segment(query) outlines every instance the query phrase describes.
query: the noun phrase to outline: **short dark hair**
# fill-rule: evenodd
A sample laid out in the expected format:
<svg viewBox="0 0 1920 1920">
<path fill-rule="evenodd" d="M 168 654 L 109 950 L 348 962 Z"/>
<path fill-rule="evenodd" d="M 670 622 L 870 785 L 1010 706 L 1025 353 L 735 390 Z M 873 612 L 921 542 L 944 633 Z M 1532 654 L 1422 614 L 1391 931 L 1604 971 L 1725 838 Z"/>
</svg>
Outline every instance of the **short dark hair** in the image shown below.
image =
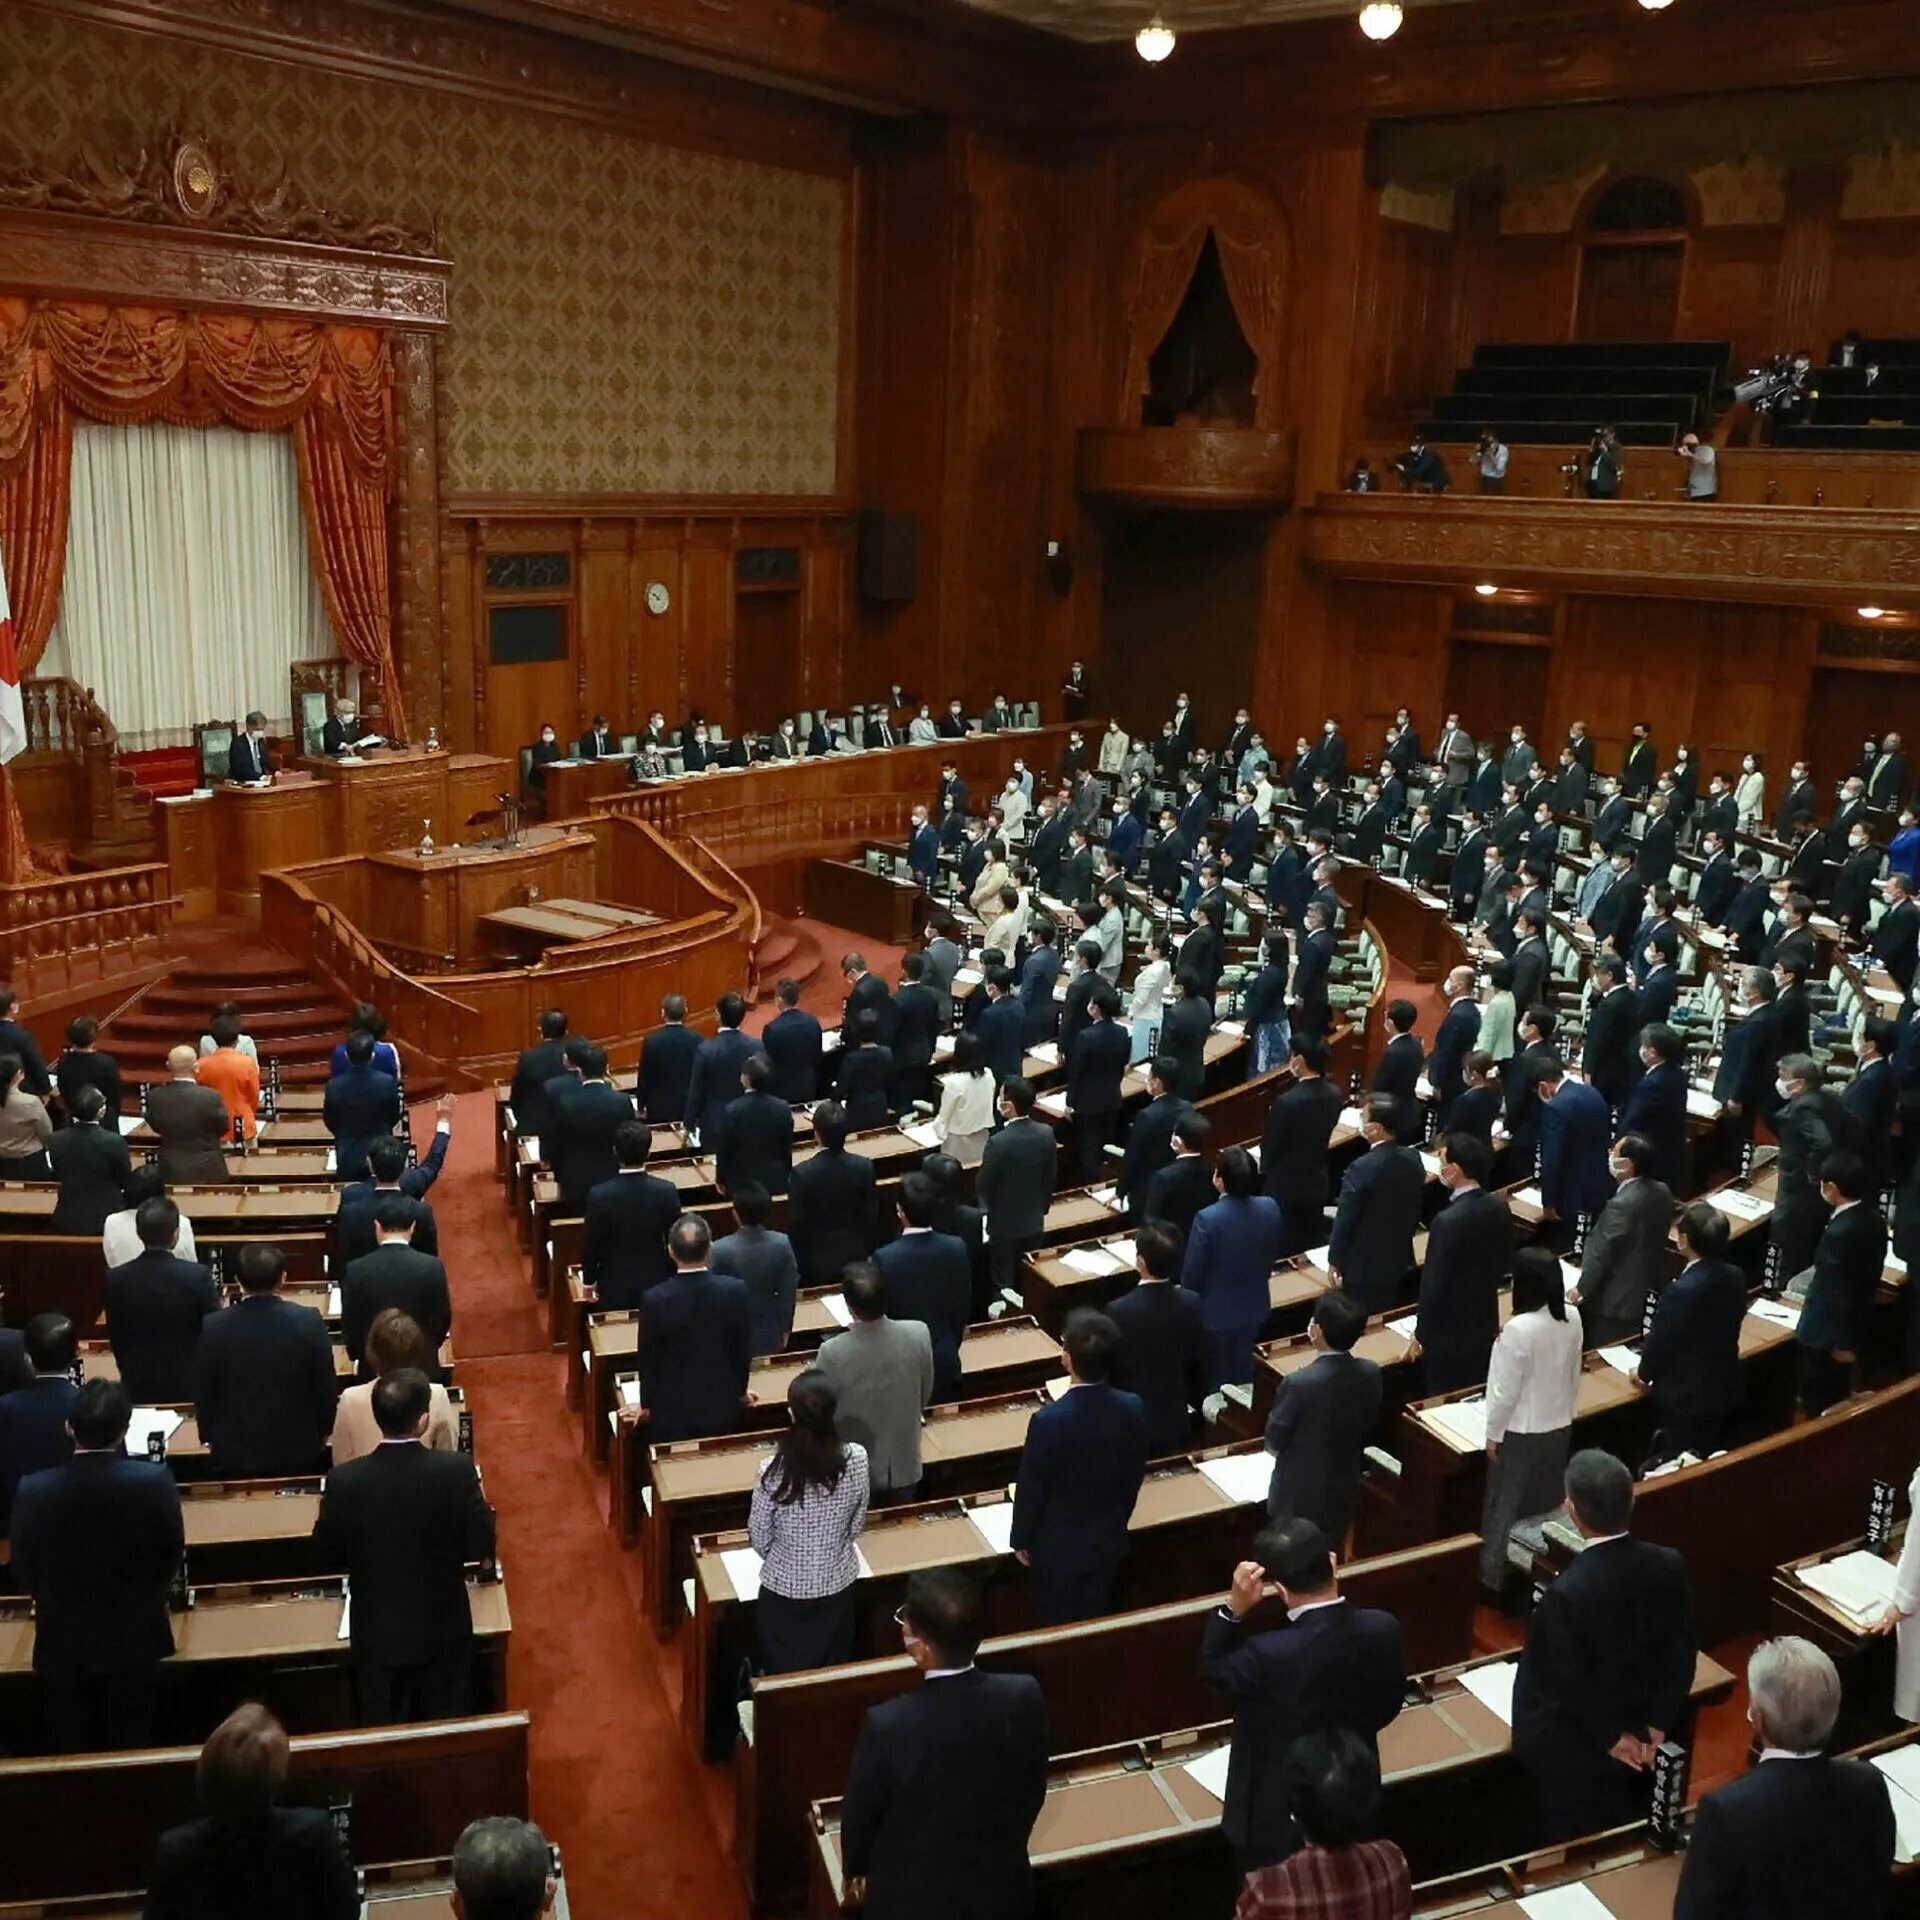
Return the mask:
<svg viewBox="0 0 1920 1920">
<path fill-rule="evenodd" d="M 1311 1520 L 1295 1518 L 1264 1526 L 1255 1536 L 1251 1555 L 1264 1568 L 1267 1578 L 1293 1592 L 1318 1592 L 1333 1584 L 1332 1562 L 1336 1544 Z"/>
<path fill-rule="evenodd" d="M 716 1012 L 720 1025 L 727 1028 L 737 1028 L 745 1017 L 747 1009 L 744 997 L 738 991 L 730 991 L 720 996 L 716 1003 Z"/>
<path fill-rule="evenodd" d="M 1542 1246 L 1528 1246 L 1514 1254 L 1512 1266 L 1512 1311 L 1516 1314 L 1545 1308 L 1555 1321 L 1564 1321 L 1566 1314 L 1564 1281 L 1557 1257 Z"/>
<path fill-rule="evenodd" d="M 196 1763 L 196 1789 L 200 1806 L 215 1826 L 241 1827 L 268 1810 L 287 1776 L 289 1745 L 285 1728 L 264 1706 L 250 1701 L 237 1708 L 209 1736 Z"/>
<path fill-rule="evenodd" d="M 800 987 L 797 981 L 789 977 L 784 977 L 776 983 L 776 998 L 783 1007 L 797 1006 L 800 995 Z"/>
<path fill-rule="evenodd" d="M 687 1011 L 687 1003 L 684 995 L 677 992 L 673 992 L 664 996 L 661 1007 L 663 1018 L 670 1023 L 684 1022 Z"/>
<path fill-rule="evenodd" d="M 1864 1024 L 1864 1038 L 1874 1044 L 1877 1053 L 1884 1058 L 1890 1058 L 1898 1048 L 1901 1030 L 1897 1022 L 1881 1018 L 1870 1018 Z"/>
<path fill-rule="evenodd" d="M 1163 1086 L 1170 1088 L 1178 1082 L 1181 1074 L 1180 1062 L 1175 1057 L 1165 1054 L 1154 1054 L 1149 1063 L 1149 1074 L 1160 1081 Z"/>
<path fill-rule="evenodd" d="M 141 1202 L 136 1211 L 134 1224 L 143 1248 L 158 1251 L 171 1250 L 178 1236 L 180 1223 L 180 1209 L 173 1200 L 162 1194 Z"/>
<path fill-rule="evenodd" d="M 766 1187 L 758 1181 L 746 1180 L 738 1183 L 732 1188 L 729 1195 L 734 1213 L 742 1226 L 758 1227 L 763 1225 L 769 1214 L 771 1206 L 771 1196 Z"/>
<path fill-rule="evenodd" d="M 1633 1474 L 1617 1457 L 1595 1447 L 1576 1452 L 1568 1462 L 1565 1474 L 1565 1494 L 1577 1517 L 1596 1535 L 1605 1536 L 1623 1533 L 1629 1525 L 1634 1498 Z"/>
<path fill-rule="evenodd" d="M 403 1193 L 383 1192 L 377 1196 L 373 1211 L 376 1227 L 387 1232 L 407 1232 L 415 1227 L 421 1214 L 417 1202 Z"/>
<path fill-rule="evenodd" d="M 652 1141 L 652 1131 L 647 1123 L 636 1118 L 621 1122 L 615 1129 L 613 1141 L 617 1162 L 624 1167 L 639 1167 L 644 1165 L 650 1153 Z"/>
<path fill-rule="evenodd" d="M 104 1115 L 106 1108 L 105 1095 L 97 1085 L 88 1082 L 77 1089 L 70 1103 L 71 1116 L 76 1122 L 88 1124 L 98 1123 Z"/>
<path fill-rule="evenodd" d="M 369 1170 L 376 1183 L 391 1183 L 399 1179 L 407 1165 L 407 1145 L 396 1136 L 383 1135 L 369 1143 L 366 1154 Z"/>
<path fill-rule="evenodd" d="M 241 1247 L 236 1264 L 241 1287 L 248 1293 L 268 1292 L 278 1286 L 286 1269 L 285 1257 L 280 1247 L 264 1242 L 249 1242 Z"/>
<path fill-rule="evenodd" d="M 855 1318 L 865 1321 L 875 1320 L 885 1315 L 887 1296 L 885 1277 L 878 1265 L 868 1259 L 847 1264 L 841 1275 L 842 1292 Z"/>
<path fill-rule="evenodd" d="M 957 1567 L 923 1569 L 910 1575 L 900 1613 L 917 1637 L 931 1645 L 945 1667 L 963 1667 L 972 1662 L 981 1637 L 981 1595 L 978 1580 Z"/>
<path fill-rule="evenodd" d="M 1230 1146 L 1222 1151 L 1216 1162 L 1217 1177 L 1226 1195 L 1235 1198 L 1250 1198 L 1259 1190 L 1260 1172 L 1249 1151 L 1243 1146 Z M 1183 1115 L 1179 1124 L 1183 1130 L 1186 1123 Z"/>
<path fill-rule="evenodd" d="M 561 1008 L 549 1007 L 541 1012 L 538 1022 L 538 1030 L 543 1040 L 552 1041 L 564 1038 L 568 1027 L 568 1016 Z"/>
<path fill-rule="evenodd" d="M 1177 1274 L 1181 1253 L 1181 1239 L 1178 1230 L 1165 1222 L 1145 1222 L 1135 1230 L 1133 1241 L 1136 1253 L 1145 1265 L 1149 1275 L 1156 1280 L 1170 1280 Z"/>
<path fill-rule="evenodd" d="M 1343 1353 L 1351 1351 L 1365 1329 L 1369 1313 L 1363 1303 L 1343 1288 L 1336 1288 L 1322 1295 L 1312 1309 L 1311 1323 L 1319 1328 L 1328 1348 Z"/>
<path fill-rule="evenodd" d="M 1655 1157 L 1655 1149 L 1651 1140 L 1643 1134 L 1631 1132 L 1621 1136 L 1615 1144 L 1614 1151 L 1629 1162 L 1636 1173 L 1644 1175 L 1653 1164 Z"/>
<path fill-rule="evenodd" d="M 537 1920 L 545 1905 L 548 1880 L 552 1877 L 552 1854 L 542 1830 L 531 1822 L 510 1816 L 490 1816 L 472 1821 L 459 1835 L 452 1857 L 452 1876 L 465 1920 Z"/>
<path fill-rule="evenodd" d="M 77 1351 L 77 1329 L 66 1314 L 50 1311 L 36 1315 L 27 1322 L 23 1335 L 26 1355 L 36 1374 L 43 1375 L 65 1373 L 72 1367 Z"/>
<path fill-rule="evenodd" d="M 1493 1157 L 1490 1143 L 1476 1135 L 1463 1133 L 1450 1133 L 1442 1137 L 1442 1149 L 1446 1158 L 1450 1160 L 1475 1183 L 1484 1186 L 1492 1175 Z"/>
<path fill-rule="evenodd" d="M 709 1255 L 712 1242 L 711 1228 L 704 1217 L 696 1213 L 683 1213 L 673 1222 L 668 1234 L 668 1251 L 676 1261 L 692 1264 L 704 1263 Z"/>
<path fill-rule="evenodd" d="M 767 1091 L 772 1085 L 774 1074 L 773 1062 L 764 1051 L 756 1051 L 745 1059 L 741 1069 L 741 1077 L 747 1088 L 756 1093 Z"/>
<path fill-rule="evenodd" d="M 67 1040 L 69 1045 L 80 1048 L 92 1047 L 97 1035 L 99 1022 L 91 1015 L 79 1015 L 70 1020 L 67 1030 Z"/>
<path fill-rule="evenodd" d="M 1068 1313 L 1062 1333 L 1062 1344 L 1079 1379 L 1104 1383 L 1109 1377 L 1114 1353 L 1120 1342 L 1120 1330 L 1110 1317 L 1096 1309 L 1081 1307 Z"/>
<path fill-rule="evenodd" d="M 1417 1010 L 1412 1002 L 1403 998 L 1395 998 L 1389 1002 L 1385 1010 L 1388 1023 L 1400 1034 L 1412 1030 L 1417 1018 Z"/>
<path fill-rule="evenodd" d="M 1654 1051 L 1664 1064 L 1679 1060 L 1684 1052 L 1684 1041 L 1675 1029 L 1663 1023 L 1653 1023 L 1644 1028 L 1640 1036 L 1640 1042 Z"/>
<path fill-rule="evenodd" d="M 851 1130 L 851 1123 L 846 1109 L 834 1099 L 821 1102 L 813 1111 L 813 1124 L 816 1138 L 823 1147 L 835 1151 L 842 1149 Z"/>
<path fill-rule="evenodd" d="M 1365 1837 L 1377 1818 L 1381 1801 L 1381 1772 L 1378 1757 L 1370 1743 L 1350 1728 L 1336 1726 L 1309 1731 L 1290 1743 L 1282 1762 L 1282 1779 L 1287 1806 L 1309 1844 L 1336 1849 L 1350 1847 Z"/>
<path fill-rule="evenodd" d="M 1000 1095 L 1014 1110 L 1016 1116 L 1025 1117 L 1031 1114 L 1036 1096 L 1032 1083 L 1022 1077 L 1014 1076 L 1002 1083 Z"/>
<path fill-rule="evenodd" d="M 933 1224 L 941 1198 L 939 1187 L 923 1170 L 907 1172 L 901 1179 L 899 1194 L 899 1206 L 909 1226 L 928 1229 Z"/>
<path fill-rule="evenodd" d="M 1213 1129 L 1209 1117 L 1197 1108 L 1187 1107 L 1180 1112 L 1176 1119 L 1173 1133 L 1184 1145 L 1195 1152 L 1204 1154 L 1211 1143 Z"/>
<path fill-rule="evenodd" d="M 1728 1215 L 1707 1201 L 1694 1201 L 1682 1208 L 1678 1216 L 1677 1227 L 1697 1254 L 1716 1259 L 1724 1253 L 1730 1241 L 1731 1229 Z"/>
<path fill-rule="evenodd" d="M 402 1438 L 412 1435 L 431 1407 L 431 1384 L 425 1372 L 417 1368 L 405 1367 L 381 1375 L 374 1383 L 370 1397 L 373 1412 L 383 1438 Z"/>
<path fill-rule="evenodd" d="M 1312 1074 L 1319 1075 L 1326 1071 L 1329 1056 L 1326 1043 L 1315 1036 L 1295 1037 L 1292 1047 L 1292 1053 Z"/>
<path fill-rule="evenodd" d="M 1833 1184 L 1848 1201 L 1863 1199 L 1871 1185 L 1865 1164 L 1859 1153 L 1839 1148 L 1826 1157 L 1821 1172 L 1822 1181 Z"/>
<path fill-rule="evenodd" d="M 1397 1130 L 1399 1122 L 1399 1100 L 1394 1094 L 1376 1092 L 1368 1096 L 1364 1117 L 1366 1121 L 1386 1128 L 1391 1132 Z"/>
<path fill-rule="evenodd" d="M 348 1034 L 344 1043 L 347 1057 L 350 1064 L 362 1066 L 370 1064 L 374 1057 L 376 1042 L 373 1035 L 363 1029 L 355 1029 Z"/>
<path fill-rule="evenodd" d="M 607 1074 L 608 1064 L 606 1049 L 597 1043 L 589 1041 L 580 1048 L 578 1057 L 583 1079 L 596 1080 Z"/>
<path fill-rule="evenodd" d="M 109 1450 L 123 1442 L 131 1420 L 132 1402 L 126 1387 L 119 1380 L 89 1379 L 80 1386 L 69 1409 L 68 1420 L 76 1446 L 90 1450 Z"/>
</svg>

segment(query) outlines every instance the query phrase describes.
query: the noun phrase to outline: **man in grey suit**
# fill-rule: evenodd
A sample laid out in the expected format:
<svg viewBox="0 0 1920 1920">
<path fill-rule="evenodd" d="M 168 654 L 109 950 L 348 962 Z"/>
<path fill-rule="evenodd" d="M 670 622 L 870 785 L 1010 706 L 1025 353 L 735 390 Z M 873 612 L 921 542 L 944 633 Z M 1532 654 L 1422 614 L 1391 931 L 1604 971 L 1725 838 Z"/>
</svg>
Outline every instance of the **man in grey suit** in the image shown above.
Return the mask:
<svg viewBox="0 0 1920 1920">
<path fill-rule="evenodd" d="M 930 918 L 925 929 L 925 944 L 923 956 L 927 964 L 922 981 L 941 998 L 946 1026 L 951 1027 L 953 1019 L 952 983 L 963 957 L 961 948 L 953 936 L 956 929 L 951 917 L 942 912 Z"/>
<path fill-rule="evenodd" d="M 1054 1190 L 1056 1139 L 1049 1125 L 1032 1117 L 1036 1093 L 1031 1083 L 1017 1076 L 1002 1083 L 998 1104 L 1003 1126 L 989 1137 L 977 1176 L 976 1191 L 985 1218 L 993 1293 L 1019 1292 L 1020 1262 L 1042 1236 L 1049 1202 Z"/>
<path fill-rule="evenodd" d="M 754 1356 L 777 1353 L 784 1349 L 791 1332 L 798 1284 L 797 1260 L 787 1235 L 765 1227 L 772 1202 L 766 1188 L 756 1181 L 741 1181 L 728 1196 L 739 1224 L 736 1231 L 714 1242 L 709 1260 L 712 1273 L 739 1278 L 747 1288 L 750 1337 Z"/>
<path fill-rule="evenodd" d="M 1649 1175 L 1655 1148 L 1644 1135 L 1628 1133 L 1613 1145 L 1609 1166 L 1619 1186 L 1591 1225 L 1582 1254 L 1579 1287 L 1571 1298 L 1580 1309 L 1585 1343 L 1590 1346 L 1615 1345 L 1642 1333 L 1645 1302 L 1665 1275 L 1667 1242 L 1674 1216 L 1674 1199 L 1669 1187 Z"/>
<path fill-rule="evenodd" d="M 168 1056 L 169 1082 L 150 1088 L 147 1105 L 147 1122 L 159 1140 L 159 1170 L 166 1184 L 222 1184 L 232 1179 L 222 1146 L 229 1128 L 225 1106 L 218 1091 L 195 1081 L 197 1057 L 192 1046 L 173 1047 Z"/>
<path fill-rule="evenodd" d="M 934 1391 L 934 1368 L 930 1334 L 924 1321 L 896 1321 L 887 1316 L 885 1280 L 874 1262 L 861 1260 L 846 1267 L 842 1291 L 853 1320 L 847 1329 L 822 1344 L 814 1364 L 837 1394 L 837 1428 L 843 1440 L 857 1442 L 866 1449 L 873 1505 L 900 1504 L 915 1498 L 921 1476 L 921 1419 Z"/>
<path fill-rule="evenodd" d="M 1318 1357 L 1307 1367 L 1286 1377 L 1278 1390 L 1266 1425 L 1265 1444 L 1274 1461 L 1267 1505 L 1270 1518 L 1311 1520 L 1338 1546 L 1346 1537 L 1361 1474 L 1362 1454 L 1381 1412 L 1383 1388 L 1380 1366 L 1351 1352 L 1367 1323 L 1367 1309 L 1350 1294 L 1338 1288 L 1323 1295 L 1313 1308 L 1308 1335 Z"/>
</svg>

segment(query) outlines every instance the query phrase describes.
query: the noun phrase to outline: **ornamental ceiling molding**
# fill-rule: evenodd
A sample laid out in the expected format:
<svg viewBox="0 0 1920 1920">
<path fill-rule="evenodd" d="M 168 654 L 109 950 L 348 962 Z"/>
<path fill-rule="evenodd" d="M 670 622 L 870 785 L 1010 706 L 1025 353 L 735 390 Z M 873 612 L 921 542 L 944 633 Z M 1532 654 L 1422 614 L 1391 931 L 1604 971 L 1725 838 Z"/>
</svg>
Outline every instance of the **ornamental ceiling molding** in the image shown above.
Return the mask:
<svg viewBox="0 0 1920 1920">
<path fill-rule="evenodd" d="M 1355 577 L 1416 580 L 1497 579 L 1504 585 L 1573 588 L 1635 595 L 1822 604 L 1860 599 L 1867 591 L 1910 594 L 1920 587 L 1920 522 L 1880 513 L 1761 507 L 1675 509 L 1670 505 L 1389 501 L 1353 505 L 1325 498 L 1305 515 L 1305 560 L 1326 573 Z"/>
<path fill-rule="evenodd" d="M 78 162 L 65 168 L 35 167 L 14 156 L 0 155 L 0 287 L 11 293 L 222 310 L 435 329 L 448 325 L 448 263 L 436 257 L 434 237 L 386 221 L 339 213 L 307 199 L 284 174 L 256 188 L 234 181 L 208 143 L 194 136 L 173 136 L 155 153 L 142 148 L 130 161 L 118 161 L 87 144 Z"/>
</svg>

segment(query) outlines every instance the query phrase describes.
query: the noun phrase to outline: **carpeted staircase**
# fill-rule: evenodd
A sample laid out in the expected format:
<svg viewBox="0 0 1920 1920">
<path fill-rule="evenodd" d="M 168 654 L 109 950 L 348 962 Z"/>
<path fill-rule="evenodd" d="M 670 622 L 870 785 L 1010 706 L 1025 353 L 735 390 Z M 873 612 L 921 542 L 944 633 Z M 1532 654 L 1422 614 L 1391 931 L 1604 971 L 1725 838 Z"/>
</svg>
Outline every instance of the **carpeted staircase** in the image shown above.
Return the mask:
<svg viewBox="0 0 1920 1920">
<path fill-rule="evenodd" d="M 766 915 L 752 958 L 756 1002 L 770 1001 L 781 978 L 792 978 L 804 988 L 819 974 L 827 962 L 817 939 L 810 929 L 778 916 Z"/>
</svg>

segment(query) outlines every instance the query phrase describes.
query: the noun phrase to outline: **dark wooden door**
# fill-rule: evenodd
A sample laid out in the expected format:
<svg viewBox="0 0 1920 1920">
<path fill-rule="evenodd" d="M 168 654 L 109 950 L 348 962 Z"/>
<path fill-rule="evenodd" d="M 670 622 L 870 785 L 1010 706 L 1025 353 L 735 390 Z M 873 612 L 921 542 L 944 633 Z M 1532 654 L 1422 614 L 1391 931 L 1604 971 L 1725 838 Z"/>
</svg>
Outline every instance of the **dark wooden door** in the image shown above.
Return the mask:
<svg viewBox="0 0 1920 1920">
<path fill-rule="evenodd" d="M 1657 341 L 1673 339 L 1677 320 L 1684 250 L 1679 242 L 1611 246 L 1589 245 L 1584 250 L 1575 337 L 1593 341 Z"/>
<path fill-rule="evenodd" d="M 1814 671 L 1801 747 L 1818 790 L 1825 793 L 1851 770 L 1867 738 L 1882 739 L 1888 731 L 1902 734 L 1910 760 L 1920 739 L 1920 678 L 1877 672 L 1827 668 Z M 1769 772 L 1769 793 L 1777 793 L 1786 771 Z"/>
<path fill-rule="evenodd" d="M 795 710 L 800 641 L 799 594 L 763 591 L 737 594 L 735 604 L 734 671 L 736 723 L 741 730 L 772 730 L 779 720 Z"/>
<path fill-rule="evenodd" d="M 1477 739 L 1493 742 L 1497 760 L 1506 749 L 1514 722 L 1526 726 L 1528 739 L 1543 752 L 1550 655 L 1549 648 L 1457 639 L 1450 645 L 1446 709 L 1460 713 L 1462 723 Z"/>
</svg>

